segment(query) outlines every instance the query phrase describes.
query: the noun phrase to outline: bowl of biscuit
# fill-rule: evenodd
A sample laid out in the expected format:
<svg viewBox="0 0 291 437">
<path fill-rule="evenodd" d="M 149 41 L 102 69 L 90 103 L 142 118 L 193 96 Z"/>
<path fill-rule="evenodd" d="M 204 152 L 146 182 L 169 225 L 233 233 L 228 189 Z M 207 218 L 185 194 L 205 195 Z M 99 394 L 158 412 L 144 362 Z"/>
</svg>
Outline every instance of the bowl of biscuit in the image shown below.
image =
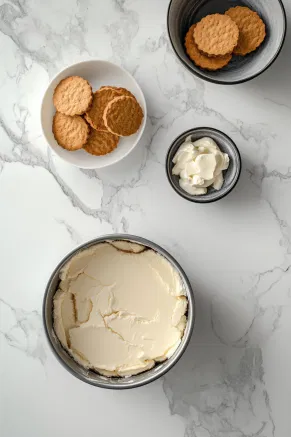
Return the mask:
<svg viewBox="0 0 291 437">
<path fill-rule="evenodd" d="M 119 66 L 110 62 L 101 60 L 89 60 L 69 66 L 56 75 L 50 83 L 44 95 L 41 108 L 41 121 L 43 133 L 49 145 L 55 153 L 65 161 L 78 167 L 88 169 L 102 168 L 114 164 L 126 156 L 136 146 L 142 135 L 146 122 L 146 104 L 143 92 L 135 80 L 129 73 Z"/>
<path fill-rule="evenodd" d="M 284 43 L 287 27 L 285 10 L 281 0 L 249 0 L 244 2 L 233 0 L 171 0 L 168 11 L 168 33 L 174 51 L 183 65 L 195 75 L 210 82 L 221 84 L 237 84 L 250 80 L 262 73 L 273 63 L 279 54 Z"/>
</svg>

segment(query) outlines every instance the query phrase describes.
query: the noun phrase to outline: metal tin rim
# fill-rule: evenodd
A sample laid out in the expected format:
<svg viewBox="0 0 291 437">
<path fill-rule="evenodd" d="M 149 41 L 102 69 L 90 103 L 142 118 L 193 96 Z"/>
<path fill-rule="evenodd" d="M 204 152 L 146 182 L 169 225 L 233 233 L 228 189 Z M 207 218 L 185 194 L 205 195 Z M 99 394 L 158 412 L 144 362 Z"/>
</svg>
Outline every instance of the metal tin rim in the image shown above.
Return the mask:
<svg viewBox="0 0 291 437">
<path fill-rule="evenodd" d="M 98 237 L 80 245 L 68 253 L 58 264 L 52 273 L 47 284 L 43 300 L 43 321 L 45 334 L 51 349 L 58 360 L 71 374 L 86 383 L 103 388 L 110 389 L 125 389 L 134 388 L 145 385 L 161 377 L 173 367 L 183 355 L 190 341 L 194 326 L 195 320 L 195 307 L 194 294 L 189 279 L 180 265 L 167 251 L 157 244 L 142 237 L 126 234 L 111 234 Z M 121 240 L 141 244 L 155 251 L 166 258 L 173 266 L 177 270 L 181 277 L 185 286 L 188 300 L 188 313 L 186 330 L 180 345 L 174 355 L 169 359 L 161 363 L 161 368 L 154 374 L 144 378 L 142 381 L 134 381 L 134 376 L 130 377 L 131 381 L 126 384 L 124 377 L 123 384 L 119 385 L 118 383 L 110 382 L 103 383 L 99 381 L 94 381 L 90 380 L 80 373 L 72 369 L 67 362 L 62 359 L 59 354 L 56 347 L 59 343 L 55 335 L 49 332 L 47 317 L 47 307 L 49 303 L 49 296 L 52 286 L 52 281 L 66 262 L 79 251 L 88 248 L 93 245 L 108 241 L 115 241 Z M 146 375 L 148 371 L 138 375 Z M 74 362 L 73 358 L 68 358 Z"/>
</svg>

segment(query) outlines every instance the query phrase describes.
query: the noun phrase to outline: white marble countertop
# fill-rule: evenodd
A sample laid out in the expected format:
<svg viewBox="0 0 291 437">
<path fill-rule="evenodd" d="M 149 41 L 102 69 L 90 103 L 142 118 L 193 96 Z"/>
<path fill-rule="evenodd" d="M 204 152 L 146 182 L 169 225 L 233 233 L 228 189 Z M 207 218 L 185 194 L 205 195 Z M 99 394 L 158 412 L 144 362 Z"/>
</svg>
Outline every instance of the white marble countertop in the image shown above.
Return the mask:
<svg viewBox="0 0 291 437">
<path fill-rule="evenodd" d="M 0 5 L 1 84 L 0 153 L 0 328 L 1 332 L 0 387 L 0 432 L 2 437 L 157 436 L 180 437 L 289 437 L 291 433 L 290 405 L 291 401 L 291 316 L 291 201 L 291 129 L 291 36 L 289 32 L 281 55 L 272 67 L 260 77 L 242 85 L 227 87 L 207 83 L 191 76 L 176 59 L 169 44 L 166 29 L 167 0 L 1 0 Z M 179 364 L 162 379 L 143 388 L 120 392 L 103 390 L 87 385 L 73 377 L 58 363 L 48 347 L 42 329 L 41 308 L 45 285 L 51 272 L 61 257 L 78 244 L 97 236 L 115 232 L 127 232 L 148 238 L 167 248 L 184 267 L 195 289 L 197 308 L 197 323 L 189 348 Z M 111 60 L 123 66 L 134 75 L 145 93 L 149 114 L 146 131 L 138 147 L 122 163 L 101 171 L 82 171 L 65 164 L 48 150 L 39 125 L 40 100 L 50 78 L 65 65 L 94 57 Z M 243 172 L 238 186 L 228 197 L 215 204 L 195 205 L 180 198 L 170 187 L 165 175 L 164 162 L 167 149 L 174 138 L 188 128 L 205 125 L 221 129 L 235 141 L 243 157 Z M 286 0 L 287 13 L 291 18 L 291 3 Z"/>
</svg>

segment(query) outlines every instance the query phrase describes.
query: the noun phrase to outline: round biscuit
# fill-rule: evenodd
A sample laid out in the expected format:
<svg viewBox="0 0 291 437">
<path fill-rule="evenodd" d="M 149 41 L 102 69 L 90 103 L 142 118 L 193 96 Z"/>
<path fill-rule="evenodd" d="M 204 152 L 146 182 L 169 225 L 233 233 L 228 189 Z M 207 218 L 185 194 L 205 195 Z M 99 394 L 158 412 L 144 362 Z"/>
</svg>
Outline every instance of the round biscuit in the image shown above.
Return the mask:
<svg viewBox="0 0 291 437">
<path fill-rule="evenodd" d="M 263 21 L 258 14 L 247 7 L 238 6 L 229 9 L 225 14 L 229 16 L 237 25 L 239 29 L 239 36 L 238 43 L 234 50 L 234 54 L 243 56 L 257 49 L 261 45 L 265 38 L 266 34 L 266 29 L 265 25 Z"/>
<path fill-rule="evenodd" d="M 52 130 L 55 138 L 58 144 L 65 149 L 72 151 L 76 150 L 81 149 L 86 142 L 88 138 L 89 134 L 89 127 L 85 121 L 82 117 L 77 115 L 73 116 L 69 116 L 61 113 L 57 111 L 53 119 L 53 123 Z"/>
<path fill-rule="evenodd" d="M 186 51 L 191 60 L 199 67 L 205 69 L 213 71 L 220 69 L 226 66 L 230 62 L 232 55 L 230 54 L 223 57 L 209 57 L 205 55 L 199 51 L 193 37 L 193 33 L 196 26 L 196 24 L 193 24 L 188 31 L 185 38 L 185 45 Z"/>
<path fill-rule="evenodd" d="M 99 131 L 92 129 L 89 136 L 87 143 L 83 147 L 87 152 L 93 155 L 97 155 L 98 156 L 107 154 L 113 151 L 117 147 L 119 140 L 118 136 L 108 132 Z"/>
<path fill-rule="evenodd" d="M 135 98 L 135 97 L 130 91 L 125 88 L 121 87 L 119 87 L 108 85 L 109 86 L 104 86 L 99 89 L 108 88 L 110 88 L 115 90 L 121 94 L 119 95 L 124 95 L 129 96 Z"/>
<path fill-rule="evenodd" d="M 201 52 L 209 56 L 224 56 L 232 53 L 238 42 L 239 34 L 239 30 L 236 24 L 228 15 L 216 14 L 212 14 L 203 18 L 196 26 L 193 33 L 195 42 L 200 52 Z"/>
<path fill-rule="evenodd" d="M 106 131 L 108 130 L 105 125 L 103 119 L 104 110 L 110 101 L 121 94 L 115 89 L 111 87 L 103 87 L 96 91 L 93 96 L 93 101 L 90 109 L 86 112 L 85 117 L 86 120 L 94 129 L 102 131 Z"/>
<path fill-rule="evenodd" d="M 132 97 L 128 96 L 120 96 L 113 99 L 107 106 L 104 112 L 104 123 L 108 130 L 114 134 L 120 136 L 129 136 L 137 132 L 141 124 L 143 117 L 143 113 L 142 109 L 136 99 Z"/>
<path fill-rule="evenodd" d="M 86 112 L 90 106 L 92 102 L 93 97 L 91 85 L 88 82 L 88 81 L 78 76 L 71 76 L 62 80 L 57 86 L 54 91 L 53 100 L 54 105 L 57 111 L 62 113 L 66 115 L 80 115 Z"/>
</svg>

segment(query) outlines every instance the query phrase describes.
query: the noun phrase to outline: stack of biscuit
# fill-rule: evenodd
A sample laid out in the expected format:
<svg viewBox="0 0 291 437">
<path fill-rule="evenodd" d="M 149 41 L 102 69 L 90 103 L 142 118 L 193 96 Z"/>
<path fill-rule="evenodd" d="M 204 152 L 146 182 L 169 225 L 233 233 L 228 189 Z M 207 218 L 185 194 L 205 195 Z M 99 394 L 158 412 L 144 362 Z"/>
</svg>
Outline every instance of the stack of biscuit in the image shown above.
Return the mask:
<svg viewBox="0 0 291 437">
<path fill-rule="evenodd" d="M 212 14 L 205 17 L 199 22 L 191 26 L 185 37 L 185 45 L 187 54 L 194 62 L 198 66 L 204 69 L 215 71 L 224 67 L 229 63 L 233 55 L 238 55 L 243 56 L 257 49 L 264 40 L 266 35 L 265 24 L 257 13 L 247 7 L 237 6 L 230 9 L 223 14 Z"/>
<path fill-rule="evenodd" d="M 78 150 L 82 148 L 89 153 L 95 155 L 104 155 L 111 152 L 117 147 L 120 137 L 132 135 L 139 129 L 143 118 L 143 111 L 133 94 L 125 88 L 110 86 L 103 86 L 93 94 L 91 84 L 83 78 L 76 76 L 71 76 L 64 79 L 59 83 L 54 92 L 53 100 L 56 111 L 53 121 L 53 130 L 54 136 L 59 145 L 67 150 L 71 151 Z"/>
</svg>

